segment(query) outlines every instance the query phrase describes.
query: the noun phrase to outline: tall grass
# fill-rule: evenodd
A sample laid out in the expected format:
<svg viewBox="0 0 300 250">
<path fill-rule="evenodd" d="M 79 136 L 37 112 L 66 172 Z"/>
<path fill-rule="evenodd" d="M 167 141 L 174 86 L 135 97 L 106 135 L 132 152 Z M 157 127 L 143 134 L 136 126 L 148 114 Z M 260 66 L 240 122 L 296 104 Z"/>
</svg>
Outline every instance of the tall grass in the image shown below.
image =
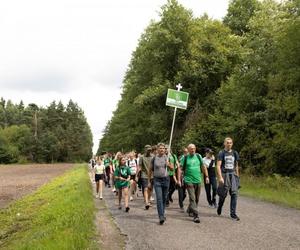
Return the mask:
<svg viewBox="0 0 300 250">
<path fill-rule="evenodd" d="M 300 209 L 300 182 L 299 178 L 284 177 L 277 174 L 272 175 L 267 177 L 257 177 L 246 175 L 242 175 L 241 180 L 241 184 L 242 188 L 240 190 L 241 195 L 243 195 L 256 198 L 274 203 L 284 205 L 295 208 Z"/>
<path fill-rule="evenodd" d="M 92 239 L 95 231 L 94 222 L 94 213 L 95 209 L 92 196 L 92 189 L 88 177 L 86 168 L 82 165 L 78 165 L 60 177 L 56 178 L 55 180 L 39 189 L 37 192 L 14 203 L 7 208 L 0 210 L 0 249 L 87 249 L 94 248 Z"/>
</svg>

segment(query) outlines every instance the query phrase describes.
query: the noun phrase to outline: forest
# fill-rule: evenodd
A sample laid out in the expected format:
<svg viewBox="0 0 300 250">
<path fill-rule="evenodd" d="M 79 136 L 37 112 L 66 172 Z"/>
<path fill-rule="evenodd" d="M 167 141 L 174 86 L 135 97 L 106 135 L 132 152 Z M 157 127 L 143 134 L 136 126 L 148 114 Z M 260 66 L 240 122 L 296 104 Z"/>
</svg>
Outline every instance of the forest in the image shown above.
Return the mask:
<svg viewBox="0 0 300 250">
<path fill-rule="evenodd" d="M 8 100 L 1 98 L 0 103 L 0 163 L 8 164 L 11 163 L 26 163 L 35 162 L 39 163 L 68 162 L 81 162 L 89 160 L 92 155 L 92 134 L 89 126 L 86 120 L 84 113 L 78 105 L 71 100 L 65 106 L 60 102 L 56 103 L 54 100 L 48 107 L 39 107 L 35 104 L 31 103 L 25 106 L 21 100 L 19 104 L 15 104 Z"/>
<path fill-rule="evenodd" d="M 121 98 L 111 119 L 107 124 L 99 144 L 98 153 L 105 151 L 135 150 L 142 152 L 145 144 L 155 144 L 159 142 L 168 142 L 172 123 L 173 109 L 165 105 L 167 88 L 175 89 L 176 84 L 181 83 L 184 91 L 189 92 L 189 101 L 187 110 L 178 110 L 176 120 L 172 148 L 174 152 L 178 152 L 189 143 L 195 143 L 201 154 L 205 147 L 212 147 L 217 153 L 223 146 L 224 136 L 231 136 L 234 141 L 234 147 L 240 154 L 242 167 L 250 173 L 258 175 L 272 173 L 276 173 L 289 176 L 300 176 L 300 170 L 300 41 L 300 0 L 277 1 L 239 0 L 230 1 L 227 12 L 223 20 L 216 20 L 205 14 L 199 17 L 194 17 L 192 12 L 174 0 L 170 0 L 160 9 L 160 17 L 158 21 L 152 21 L 140 37 L 138 45 L 134 51 L 123 81 Z"/>
</svg>

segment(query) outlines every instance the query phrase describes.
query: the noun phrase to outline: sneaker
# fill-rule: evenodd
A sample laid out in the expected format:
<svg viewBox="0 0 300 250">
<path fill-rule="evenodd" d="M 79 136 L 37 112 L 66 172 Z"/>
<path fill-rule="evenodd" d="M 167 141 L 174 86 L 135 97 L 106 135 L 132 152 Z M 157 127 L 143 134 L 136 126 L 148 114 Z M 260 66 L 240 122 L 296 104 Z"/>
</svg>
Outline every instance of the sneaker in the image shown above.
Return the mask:
<svg viewBox="0 0 300 250">
<path fill-rule="evenodd" d="M 217 214 L 220 216 L 222 212 L 222 207 L 220 206 L 218 206 L 217 210 Z"/>
<path fill-rule="evenodd" d="M 213 204 L 209 204 L 209 206 L 208 204 L 209 208 L 215 208 Z"/>
<path fill-rule="evenodd" d="M 232 217 L 231 218 L 236 221 L 240 221 L 240 218 L 235 214 L 230 216 Z"/>
<path fill-rule="evenodd" d="M 197 215 L 195 218 L 194 216 L 193 222 L 196 223 L 200 223 L 200 219 Z"/>
<path fill-rule="evenodd" d="M 116 189 L 114 188 L 113 187 L 112 192 L 116 192 Z"/>
<path fill-rule="evenodd" d="M 95 198 L 99 198 L 99 194 L 97 193 L 96 192 Z"/>
<path fill-rule="evenodd" d="M 100 196 L 100 200 L 104 199 L 102 198 L 104 197 Z"/>
<path fill-rule="evenodd" d="M 145 209 L 148 210 L 150 206 L 148 203 L 146 206 L 145 204 Z"/>
<path fill-rule="evenodd" d="M 130 201 L 133 201 L 133 197 L 131 195 L 130 197 Z"/>
<path fill-rule="evenodd" d="M 189 208 L 185 211 L 189 214 L 189 217 L 193 217 L 193 213 Z"/>
<path fill-rule="evenodd" d="M 122 208 L 122 206 L 119 206 L 118 209 L 121 210 Z"/>
<path fill-rule="evenodd" d="M 128 207 L 126 207 L 125 212 L 129 212 L 130 208 Z"/>
<path fill-rule="evenodd" d="M 154 201 L 155 200 L 152 195 L 150 198 L 150 201 Z"/>
<path fill-rule="evenodd" d="M 165 220 L 164 219 L 160 219 L 159 224 L 162 225 L 164 224 Z"/>
</svg>

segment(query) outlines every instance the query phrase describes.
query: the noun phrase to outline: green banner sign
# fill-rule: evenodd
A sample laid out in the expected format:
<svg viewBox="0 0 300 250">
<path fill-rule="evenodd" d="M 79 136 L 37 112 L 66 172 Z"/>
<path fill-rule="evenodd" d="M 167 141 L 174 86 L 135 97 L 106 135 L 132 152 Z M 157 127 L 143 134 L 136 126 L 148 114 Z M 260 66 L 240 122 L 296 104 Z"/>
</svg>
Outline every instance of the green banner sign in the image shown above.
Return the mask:
<svg viewBox="0 0 300 250">
<path fill-rule="evenodd" d="M 178 108 L 182 109 L 186 109 L 187 108 L 189 93 L 181 91 L 179 91 L 172 89 L 168 89 L 168 92 L 166 101 L 166 105 L 169 106 Z"/>
</svg>

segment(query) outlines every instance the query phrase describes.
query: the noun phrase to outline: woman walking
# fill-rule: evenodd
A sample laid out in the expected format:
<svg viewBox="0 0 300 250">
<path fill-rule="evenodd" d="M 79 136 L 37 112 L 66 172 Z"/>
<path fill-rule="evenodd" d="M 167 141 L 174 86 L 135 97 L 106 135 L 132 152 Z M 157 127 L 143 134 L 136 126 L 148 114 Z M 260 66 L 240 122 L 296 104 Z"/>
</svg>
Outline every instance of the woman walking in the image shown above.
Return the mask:
<svg viewBox="0 0 300 250">
<path fill-rule="evenodd" d="M 105 179 L 105 167 L 101 158 L 99 156 L 99 158 L 95 167 L 94 168 L 95 175 L 96 189 L 96 198 L 100 198 L 101 201 L 103 198 L 102 194 L 103 186 L 103 182 Z"/>
<path fill-rule="evenodd" d="M 122 208 L 121 203 L 123 193 L 124 193 L 125 207 L 125 211 L 128 212 L 130 208 L 129 207 L 128 203 L 129 197 L 128 191 L 129 187 L 131 174 L 130 172 L 130 168 L 126 165 L 126 161 L 125 157 L 121 156 L 119 162 L 118 167 L 116 167 L 114 174 L 115 183 L 116 189 L 117 187 L 118 193 L 119 209 L 121 209 Z"/>
</svg>

